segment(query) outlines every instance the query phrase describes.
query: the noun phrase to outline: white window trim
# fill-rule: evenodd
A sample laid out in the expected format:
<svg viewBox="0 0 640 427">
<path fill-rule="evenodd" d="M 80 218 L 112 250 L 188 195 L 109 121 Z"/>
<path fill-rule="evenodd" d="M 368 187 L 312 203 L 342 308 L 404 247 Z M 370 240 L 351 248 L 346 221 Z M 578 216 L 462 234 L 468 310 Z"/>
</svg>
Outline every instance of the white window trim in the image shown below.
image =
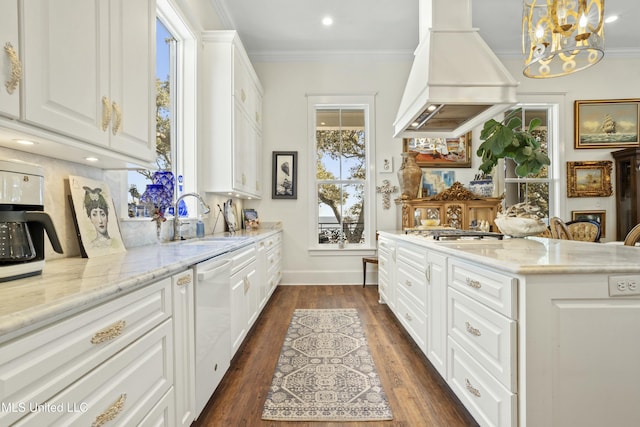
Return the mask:
<svg viewBox="0 0 640 427">
<path fill-rule="evenodd" d="M 307 95 L 308 109 L 308 144 L 309 150 L 308 163 L 308 185 L 309 217 L 308 222 L 309 226 L 308 235 L 309 246 L 308 250 L 310 255 L 338 255 L 347 252 L 351 255 L 369 255 L 376 249 L 375 230 L 376 225 L 375 208 L 376 199 L 374 179 L 375 175 L 375 146 L 376 142 L 375 129 L 375 93 L 370 94 L 346 95 Z M 336 245 L 319 244 L 317 235 L 318 211 L 316 193 L 316 181 L 315 177 L 316 165 L 315 147 L 316 139 L 316 107 L 329 108 L 361 108 L 365 110 L 365 133 L 367 142 L 366 159 L 365 195 L 366 199 L 365 208 L 365 229 L 364 234 L 365 244 L 347 244 L 341 249 Z"/>
</svg>

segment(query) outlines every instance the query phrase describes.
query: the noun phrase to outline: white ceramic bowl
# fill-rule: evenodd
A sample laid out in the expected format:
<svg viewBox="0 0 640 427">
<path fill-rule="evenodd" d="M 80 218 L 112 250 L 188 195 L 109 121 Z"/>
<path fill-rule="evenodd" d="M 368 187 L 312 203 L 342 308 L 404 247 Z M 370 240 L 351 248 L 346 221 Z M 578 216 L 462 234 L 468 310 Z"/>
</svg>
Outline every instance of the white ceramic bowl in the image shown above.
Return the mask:
<svg viewBox="0 0 640 427">
<path fill-rule="evenodd" d="M 545 223 L 540 220 L 536 219 L 521 217 L 513 217 L 499 216 L 495 219 L 495 223 L 503 234 L 513 237 L 522 237 L 538 235 L 544 231 L 547 227 Z"/>
</svg>

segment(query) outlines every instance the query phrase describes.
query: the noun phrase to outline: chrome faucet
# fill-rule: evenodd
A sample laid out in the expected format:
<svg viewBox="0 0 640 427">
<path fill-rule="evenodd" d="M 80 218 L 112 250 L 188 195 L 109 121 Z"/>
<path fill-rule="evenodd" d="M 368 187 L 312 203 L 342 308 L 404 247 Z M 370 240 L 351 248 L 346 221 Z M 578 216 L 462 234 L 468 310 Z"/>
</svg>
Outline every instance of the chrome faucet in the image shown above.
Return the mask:
<svg viewBox="0 0 640 427">
<path fill-rule="evenodd" d="M 206 214 L 210 212 L 210 207 L 199 194 L 194 192 L 189 192 L 191 193 L 186 193 L 177 198 L 174 208 L 174 229 L 173 240 L 180 240 L 179 232 L 179 228 L 180 222 L 178 215 L 178 210 L 179 204 L 181 200 L 188 196 L 193 196 L 199 200 L 204 209 L 203 214 Z"/>
</svg>

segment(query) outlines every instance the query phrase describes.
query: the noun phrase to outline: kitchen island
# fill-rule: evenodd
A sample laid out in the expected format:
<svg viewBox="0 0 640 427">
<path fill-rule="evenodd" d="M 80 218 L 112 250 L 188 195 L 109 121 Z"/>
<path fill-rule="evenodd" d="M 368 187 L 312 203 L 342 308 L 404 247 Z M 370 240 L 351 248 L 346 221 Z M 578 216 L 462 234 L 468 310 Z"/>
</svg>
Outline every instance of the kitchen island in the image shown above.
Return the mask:
<svg viewBox="0 0 640 427">
<path fill-rule="evenodd" d="M 537 238 L 437 241 L 398 232 L 379 232 L 379 288 L 381 302 L 386 303 L 459 398 L 481 425 L 510 426 L 640 426 L 640 408 L 636 403 L 640 390 L 640 294 L 640 248 L 616 245 Z"/>
</svg>

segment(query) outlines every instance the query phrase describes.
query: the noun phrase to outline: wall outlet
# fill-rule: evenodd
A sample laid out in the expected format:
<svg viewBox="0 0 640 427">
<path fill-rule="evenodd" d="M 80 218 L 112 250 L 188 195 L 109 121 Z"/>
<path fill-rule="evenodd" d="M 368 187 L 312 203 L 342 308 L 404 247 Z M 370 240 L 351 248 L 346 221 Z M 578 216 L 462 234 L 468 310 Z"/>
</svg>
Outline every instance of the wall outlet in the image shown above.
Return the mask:
<svg viewBox="0 0 640 427">
<path fill-rule="evenodd" d="M 640 295 L 640 275 L 616 275 L 614 276 L 609 276 L 608 282 L 609 286 L 609 296 L 621 296 Z"/>
</svg>

